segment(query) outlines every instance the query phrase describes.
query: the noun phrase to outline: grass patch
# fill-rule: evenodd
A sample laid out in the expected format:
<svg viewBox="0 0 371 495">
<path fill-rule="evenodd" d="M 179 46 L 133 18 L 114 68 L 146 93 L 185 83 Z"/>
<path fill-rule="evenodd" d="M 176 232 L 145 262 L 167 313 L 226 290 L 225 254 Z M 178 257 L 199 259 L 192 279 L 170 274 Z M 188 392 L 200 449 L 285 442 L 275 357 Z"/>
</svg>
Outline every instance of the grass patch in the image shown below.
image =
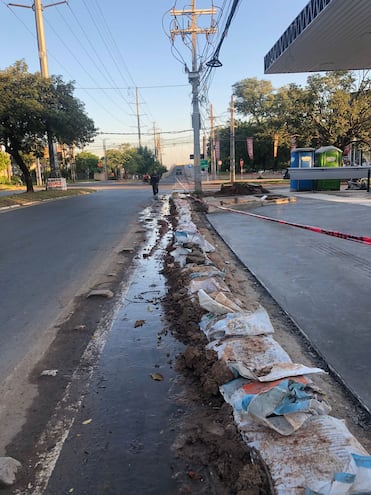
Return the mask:
<svg viewBox="0 0 371 495">
<path fill-rule="evenodd" d="M 18 205 L 26 205 L 30 203 L 56 199 L 65 197 L 69 197 L 78 195 L 89 194 L 95 191 L 90 189 L 71 189 L 66 191 L 58 190 L 45 190 L 33 192 L 27 192 L 12 194 L 6 196 L 0 197 L 0 207 L 6 207 Z"/>
</svg>

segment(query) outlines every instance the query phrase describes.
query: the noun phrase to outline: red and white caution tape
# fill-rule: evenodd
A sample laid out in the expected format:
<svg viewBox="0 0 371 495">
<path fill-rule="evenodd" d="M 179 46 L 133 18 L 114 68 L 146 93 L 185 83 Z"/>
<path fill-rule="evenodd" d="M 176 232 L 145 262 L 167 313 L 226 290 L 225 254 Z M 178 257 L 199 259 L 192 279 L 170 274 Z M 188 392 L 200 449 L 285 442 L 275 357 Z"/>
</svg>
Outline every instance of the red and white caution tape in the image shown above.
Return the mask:
<svg viewBox="0 0 371 495">
<path fill-rule="evenodd" d="M 371 245 L 371 237 L 363 236 L 359 236 L 321 228 L 319 227 L 300 224 L 272 218 L 261 215 L 256 214 L 225 207 L 219 206 L 214 205 L 216 208 L 227 211 L 244 215 L 246 215 L 261 219 L 291 226 L 330 236 L 352 241 L 359 242 L 364 244 Z"/>
</svg>

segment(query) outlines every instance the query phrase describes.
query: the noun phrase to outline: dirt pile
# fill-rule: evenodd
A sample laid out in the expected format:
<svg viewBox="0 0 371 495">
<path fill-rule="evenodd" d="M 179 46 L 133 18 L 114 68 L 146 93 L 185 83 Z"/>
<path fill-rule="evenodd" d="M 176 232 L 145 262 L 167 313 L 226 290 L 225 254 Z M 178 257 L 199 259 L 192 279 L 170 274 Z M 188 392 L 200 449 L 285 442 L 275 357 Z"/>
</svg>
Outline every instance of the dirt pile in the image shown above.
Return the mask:
<svg viewBox="0 0 371 495">
<path fill-rule="evenodd" d="M 265 194 L 270 192 L 261 185 L 252 184 L 243 182 L 236 182 L 230 185 L 222 185 L 219 192 L 216 193 L 216 195 L 224 195 L 228 196 L 233 195 L 252 195 Z"/>
</svg>

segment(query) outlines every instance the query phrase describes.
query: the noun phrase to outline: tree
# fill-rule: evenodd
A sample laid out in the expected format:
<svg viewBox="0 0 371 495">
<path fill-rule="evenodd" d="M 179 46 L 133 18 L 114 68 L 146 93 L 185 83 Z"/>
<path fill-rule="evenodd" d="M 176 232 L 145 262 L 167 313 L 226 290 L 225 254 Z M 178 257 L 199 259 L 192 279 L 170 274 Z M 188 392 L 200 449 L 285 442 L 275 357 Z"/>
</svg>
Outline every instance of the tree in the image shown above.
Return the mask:
<svg viewBox="0 0 371 495">
<path fill-rule="evenodd" d="M 140 160 L 138 172 L 141 174 L 150 174 L 155 168 L 158 174 L 160 175 L 166 172 L 166 168 L 159 162 L 152 150 L 147 147 L 139 147 L 137 151 Z"/>
<path fill-rule="evenodd" d="M 59 142 L 69 145 L 83 146 L 92 140 L 97 133 L 93 122 L 85 113 L 83 104 L 73 96 L 74 87 L 72 82 L 64 83 L 60 77 L 54 76 L 45 79 L 38 73 L 32 74 L 28 72 L 27 65 L 22 61 L 18 61 L 12 66 L 0 72 L 0 92 L 2 96 L 0 103 L 0 143 L 4 145 L 6 151 L 11 155 L 22 171 L 28 192 L 34 191 L 29 168 L 23 158 L 24 154 L 33 153 L 39 158 L 43 156 L 47 143 L 47 130 Z"/>
<path fill-rule="evenodd" d="M 358 82 L 354 74 L 350 72 L 331 72 L 324 74 L 314 74 L 308 77 L 307 86 L 303 88 L 293 83 L 275 90 L 269 81 L 260 81 L 255 78 L 246 79 L 237 83 L 233 86 L 235 97 L 235 107 L 237 112 L 246 117 L 248 124 L 257 126 L 254 137 L 263 138 L 272 142 L 270 149 L 272 150 L 274 135 L 278 135 L 280 146 L 279 153 L 289 149 L 291 136 L 295 136 L 298 146 L 307 146 L 316 147 L 326 145 L 333 145 L 343 149 L 355 139 L 370 144 L 371 136 L 371 81 L 365 72 Z"/>
<path fill-rule="evenodd" d="M 107 164 L 110 172 L 117 176 L 118 176 L 118 169 L 123 168 L 126 174 L 134 174 L 143 175 L 147 173 L 151 173 L 155 168 L 160 175 L 167 170 L 161 165 L 156 158 L 153 152 L 146 147 L 135 148 L 130 143 L 125 143 L 120 145 L 119 145 L 117 149 L 110 149 L 106 151 Z"/>
<path fill-rule="evenodd" d="M 99 157 L 92 153 L 83 151 L 77 154 L 75 158 L 76 170 L 76 174 L 84 174 L 88 176 L 98 170 Z"/>
<path fill-rule="evenodd" d="M 8 154 L 3 152 L 4 151 L 0 151 L 0 176 L 3 176 L 7 174 L 8 168 L 11 162 L 11 161 Z"/>
<path fill-rule="evenodd" d="M 370 89 L 371 80 L 364 76 L 359 83 L 353 73 L 345 72 L 330 72 L 323 76 L 316 74 L 308 77 L 308 112 L 307 117 L 312 124 L 312 128 L 319 145 L 331 144 L 343 149 L 353 140 L 358 139 L 371 141 L 371 93 Z"/>
</svg>

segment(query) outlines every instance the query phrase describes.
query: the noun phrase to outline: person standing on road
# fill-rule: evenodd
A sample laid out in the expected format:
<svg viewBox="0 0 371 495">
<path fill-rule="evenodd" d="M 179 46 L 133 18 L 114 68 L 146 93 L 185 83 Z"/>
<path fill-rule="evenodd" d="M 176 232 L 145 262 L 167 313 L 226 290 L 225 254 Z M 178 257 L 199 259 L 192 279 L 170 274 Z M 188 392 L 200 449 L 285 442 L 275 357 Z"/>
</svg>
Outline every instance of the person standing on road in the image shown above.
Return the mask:
<svg viewBox="0 0 371 495">
<path fill-rule="evenodd" d="M 150 178 L 150 183 L 152 187 L 154 197 L 157 199 L 158 193 L 158 186 L 160 178 L 159 177 L 156 170 L 154 170 Z"/>
</svg>

